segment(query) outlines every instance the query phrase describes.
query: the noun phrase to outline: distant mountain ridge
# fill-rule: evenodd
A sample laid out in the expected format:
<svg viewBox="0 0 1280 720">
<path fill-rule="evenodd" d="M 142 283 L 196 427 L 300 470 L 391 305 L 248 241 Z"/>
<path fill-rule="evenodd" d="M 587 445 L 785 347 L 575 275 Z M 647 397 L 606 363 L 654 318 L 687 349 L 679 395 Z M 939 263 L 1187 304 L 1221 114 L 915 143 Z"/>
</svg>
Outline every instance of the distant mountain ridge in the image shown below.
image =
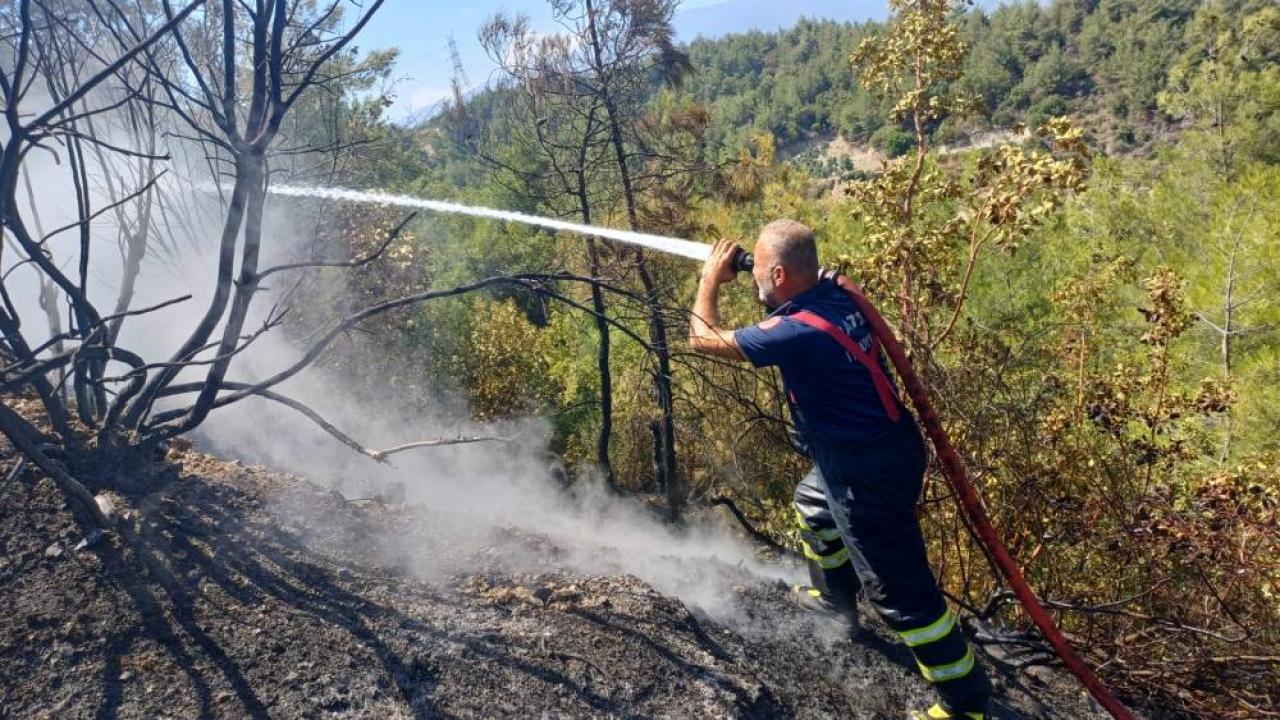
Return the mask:
<svg viewBox="0 0 1280 720">
<path fill-rule="evenodd" d="M 791 0 L 785 3 L 774 0 L 726 0 L 719 3 L 678 11 L 674 21 L 679 42 L 687 42 L 699 37 L 715 37 L 754 30 L 770 32 L 793 26 L 802 18 L 829 19 L 844 22 L 850 21 L 881 20 L 886 17 L 886 4 L 877 0 Z"/>
</svg>

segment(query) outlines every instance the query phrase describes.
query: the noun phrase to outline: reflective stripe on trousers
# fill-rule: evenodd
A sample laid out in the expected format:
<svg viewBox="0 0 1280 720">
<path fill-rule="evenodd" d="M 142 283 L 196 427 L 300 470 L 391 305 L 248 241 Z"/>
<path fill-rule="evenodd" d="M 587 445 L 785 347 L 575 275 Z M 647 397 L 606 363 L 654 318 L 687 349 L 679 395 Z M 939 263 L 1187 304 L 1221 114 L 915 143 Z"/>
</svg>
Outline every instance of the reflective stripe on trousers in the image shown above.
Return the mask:
<svg viewBox="0 0 1280 720">
<path fill-rule="evenodd" d="M 899 635 L 912 650 L 922 674 L 927 680 L 937 683 L 963 679 L 975 669 L 975 660 L 972 649 L 959 630 L 954 614 L 948 608 L 937 620 L 923 627 L 900 631 Z"/>
<path fill-rule="evenodd" d="M 850 555 L 828 507 L 820 473 L 815 468 L 795 487 L 794 508 L 812 585 L 836 606 L 851 607 L 855 604 L 859 587 L 857 577 L 850 563 Z"/>
</svg>

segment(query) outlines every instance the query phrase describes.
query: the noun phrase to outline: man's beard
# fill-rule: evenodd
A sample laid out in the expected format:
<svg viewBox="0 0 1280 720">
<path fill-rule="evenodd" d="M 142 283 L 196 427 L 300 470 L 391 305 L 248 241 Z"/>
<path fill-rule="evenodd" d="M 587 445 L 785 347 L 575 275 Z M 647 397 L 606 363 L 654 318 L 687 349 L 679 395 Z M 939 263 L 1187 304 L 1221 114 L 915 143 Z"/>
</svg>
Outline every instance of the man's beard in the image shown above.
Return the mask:
<svg viewBox="0 0 1280 720">
<path fill-rule="evenodd" d="M 763 281 L 757 281 L 758 293 L 758 298 L 762 305 L 771 311 L 775 309 L 776 305 L 771 299 L 774 293 L 775 289 L 770 278 Z"/>
</svg>

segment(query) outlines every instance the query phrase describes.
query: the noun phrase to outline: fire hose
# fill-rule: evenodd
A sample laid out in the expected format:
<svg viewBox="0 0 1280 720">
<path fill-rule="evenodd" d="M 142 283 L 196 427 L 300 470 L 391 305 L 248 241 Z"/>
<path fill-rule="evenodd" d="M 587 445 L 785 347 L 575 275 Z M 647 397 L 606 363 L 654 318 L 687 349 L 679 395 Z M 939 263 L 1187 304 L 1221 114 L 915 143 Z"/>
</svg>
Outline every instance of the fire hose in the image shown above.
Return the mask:
<svg viewBox="0 0 1280 720">
<path fill-rule="evenodd" d="M 929 397 L 927 389 L 915 371 L 906 352 L 885 320 L 855 284 L 846 278 L 838 276 L 837 283 L 855 302 L 868 322 L 871 329 L 886 351 L 910 398 L 924 429 L 934 446 L 946 480 L 958 499 L 982 545 L 1004 576 L 1013 592 L 1030 617 L 1063 662 L 1097 701 L 1117 720 L 1133 720 L 1133 715 L 1112 693 L 1075 650 L 1057 627 L 1025 579 L 1018 564 L 1001 541 L 959 455 L 955 449 Z"/>
</svg>

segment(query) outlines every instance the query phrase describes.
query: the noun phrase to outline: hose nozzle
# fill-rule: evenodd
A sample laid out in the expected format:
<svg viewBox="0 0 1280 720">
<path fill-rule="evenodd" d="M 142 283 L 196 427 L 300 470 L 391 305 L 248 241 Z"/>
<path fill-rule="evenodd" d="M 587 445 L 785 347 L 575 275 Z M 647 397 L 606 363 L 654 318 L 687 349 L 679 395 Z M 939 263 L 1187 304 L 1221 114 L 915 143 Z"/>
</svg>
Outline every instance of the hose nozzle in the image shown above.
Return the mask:
<svg viewBox="0 0 1280 720">
<path fill-rule="evenodd" d="M 754 266 L 754 258 L 752 254 L 743 248 L 738 247 L 733 258 L 732 266 L 735 272 L 751 272 Z"/>
</svg>

